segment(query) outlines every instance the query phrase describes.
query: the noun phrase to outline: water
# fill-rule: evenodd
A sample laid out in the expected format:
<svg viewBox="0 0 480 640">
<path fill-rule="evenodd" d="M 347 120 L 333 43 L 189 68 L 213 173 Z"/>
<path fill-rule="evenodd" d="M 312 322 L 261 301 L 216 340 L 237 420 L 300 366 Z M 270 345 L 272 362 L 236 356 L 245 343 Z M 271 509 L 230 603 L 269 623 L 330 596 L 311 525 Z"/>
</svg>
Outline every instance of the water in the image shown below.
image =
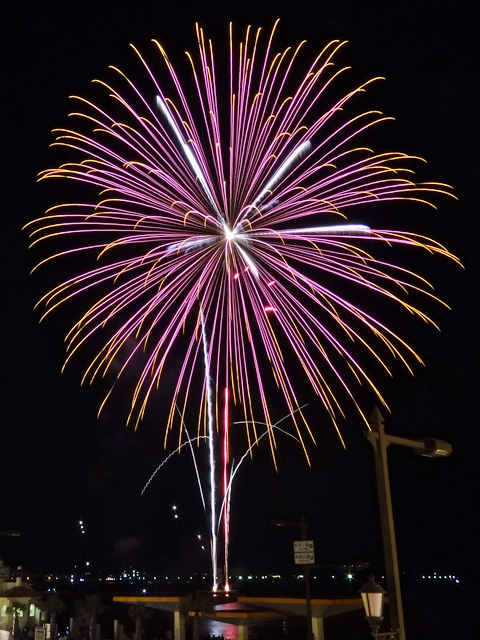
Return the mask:
<svg viewBox="0 0 480 640">
<path fill-rule="evenodd" d="M 200 620 L 200 638 L 212 637 L 222 637 L 226 640 L 238 640 L 238 627 L 235 625 L 223 623 L 211 620 Z"/>
<path fill-rule="evenodd" d="M 480 609 L 477 604 L 480 600 L 480 589 L 474 580 L 467 583 L 462 581 L 459 585 L 445 584 L 446 585 L 416 583 L 404 585 L 402 591 L 403 598 L 407 640 L 451 640 L 457 638 L 468 640 L 480 640 Z M 362 610 L 324 619 L 325 640 L 372 640 Z M 249 640 L 305 640 L 306 634 L 305 617 L 285 620 L 280 619 L 262 623 L 253 623 L 249 628 Z M 173 637 L 173 615 L 167 611 L 152 610 L 153 616 L 146 621 L 146 640 L 168 640 Z M 224 640 L 238 640 L 238 629 L 235 625 L 200 618 L 199 638 L 224 638 Z M 133 633 L 133 624 L 127 614 L 127 607 L 118 603 L 111 610 L 112 616 L 122 621 L 129 633 Z M 187 631 L 187 640 L 193 640 L 193 619 L 191 619 Z M 106 632 L 102 637 L 113 638 L 108 625 L 105 625 Z M 385 622 L 381 630 L 386 631 L 389 625 Z"/>
<path fill-rule="evenodd" d="M 305 640 L 306 634 L 306 625 L 303 619 L 291 619 L 287 621 L 270 622 L 265 624 L 249 625 L 249 640 Z M 342 616 L 325 620 L 324 627 L 326 640 L 364 640 L 371 639 L 366 623 L 361 615 L 346 614 Z M 238 640 L 238 628 L 234 625 L 205 620 L 201 622 L 199 637 L 203 639 L 209 638 L 213 639 L 222 637 L 226 640 Z"/>
<path fill-rule="evenodd" d="M 469 640 L 480 639 L 480 612 L 477 604 L 480 600 L 480 592 L 477 587 L 448 585 L 444 587 L 416 585 L 406 587 L 403 592 L 404 614 L 407 640 L 450 640 L 461 637 Z M 365 620 L 363 611 L 356 611 L 349 613 L 324 619 L 325 640 L 371 640 L 368 626 Z M 305 640 L 306 626 L 304 619 L 281 620 L 249 626 L 249 640 Z M 214 621 L 200 620 L 200 638 L 215 637 L 227 640 L 238 640 L 238 628 L 234 625 Z M 386 631 L 389 626 L 385 623 L 380 631 Z"/>
</svg>

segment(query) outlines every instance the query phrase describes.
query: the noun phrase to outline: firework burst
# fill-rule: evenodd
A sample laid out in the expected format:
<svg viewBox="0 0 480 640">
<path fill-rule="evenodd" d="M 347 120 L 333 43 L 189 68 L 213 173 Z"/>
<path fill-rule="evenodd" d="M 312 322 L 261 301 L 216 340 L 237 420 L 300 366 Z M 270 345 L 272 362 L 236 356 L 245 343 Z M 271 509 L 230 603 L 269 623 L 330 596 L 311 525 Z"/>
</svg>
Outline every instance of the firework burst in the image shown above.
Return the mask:
<svg viewBox="0 0 480 640">
<path fill-rule="evenodd" d="M 229 68 L 218 71 L 211 42 L 197 26 L 198 53 L 187 57 L 192 72 L 187 85 L 181 80 L 160 43 L 153 41 L 158 58 L 150 63 L 132 46 L 144 73 L 140 85 L 112 66 L 113 82 L 94 80 L 108 96 L 105 108 L 81 97 L 72 96 L 79 106 L 71 115 L 77 128 L 57 129 L 54 145 L 67 150 L 74 160 L 41 173 L 40 180 L 60 179 L 73 182 L 86 200 L 55 206 L 29 225 L 33 245 L 53 240 L 68 243 L 38 264 L 70 255 L 86 254 L 92 263 L 48 292 L 38 303 L 47 314 L 82 294 L 93 303 L 67 334 L 67 362 L 90 342 L 96 350 L 82 380 L 92 382 L 116 366 L 118 379 L 137 361 L 144 362 L 133 393 L 128 421 L 136 425 L 144 416 L 149 399 L 171 368 L 176 370 L 165 437 L 178 425 L 179 445 L 186 411 L 198 413 L 198 435 L 213 437 L 213 426 L 228 422 L 226 398 L 241 411 L 249 448 L 259 439 L 266 423 L 273 455 L 275 448 L 274 414 L 290 412 L 303 448 L 313 436 L 300 408 L 300 376 L 314 390 L 337 429 L 345 401 L 355 403 L 355 385 L 369 386 L 384 403 L 375 383 L 357 357 L 357 344 L 388 372 L 387 353 L 410 367 L 420 357 L 387 325 L 341 293 L 354 287 L 394 302 L 428 323 L 430 319 L 408 300 L 411 292 L 434 297 L 429 283 L 404 267 L 375 258 L 377 248 L 407 246 L 456 259 L 436 241 L 407 232 L 379 229 L 348 222 L 348 215 L 363 216 L 367 206 L 399 200 L 430 204 L 436 194 L 452 195 L 447 184 L 415 182 L 411 166 L 418 159 L 398 152 L 376 153 L 362 145 L 365 131 L 389 118 L 374 110 L 349 117 L 344 114 L 348 103 L 378 78 L 374 78 L 335 100 L 335 80 L 348 70 L 334 63 L 342 42 L 331 41 L 308 66 L 301 58 L 305 43 L 277 52 L 274 42 L 275 26 L 265 38 L 249 27 L 242 42 L 237 42 L 230 27 Z M 229 442 L 227 424 L 222 444 L 228 461 Z M 200 367 L 209 371 L 200 383 L 195 376 Z M 271 388 L 277 389 L 272 413 Z M 278 397 L 286 406 L 276 407 Z M 201 337 L 206 327 L 208 342 Z"/>
</svg>

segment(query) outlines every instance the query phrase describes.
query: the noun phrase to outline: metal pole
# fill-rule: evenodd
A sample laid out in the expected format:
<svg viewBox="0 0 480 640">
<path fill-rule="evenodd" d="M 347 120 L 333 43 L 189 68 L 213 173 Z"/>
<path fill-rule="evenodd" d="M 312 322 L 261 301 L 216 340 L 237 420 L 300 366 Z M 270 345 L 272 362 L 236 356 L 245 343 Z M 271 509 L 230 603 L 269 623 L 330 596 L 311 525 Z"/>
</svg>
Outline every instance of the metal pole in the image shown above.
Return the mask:
<svg viewBox="0 0 480 640">
<path fill-rule="evenodd" d="M 311 582 L 310 578 L 311 570 L 311 566 L 305 563 L 304 568 L 305 591 L 306 599 L 306 607 L 307 629 L 307 640 L 314 640 L 313 626 L 312 621 L 311 587 Z M 305 516 L 302 514 L 299 525 L 301 530 L 302 540 L 307 540 L 307 529 L 308 525 Z"/>
<path fill-rule="evenodd" d="M 310 565 L 304 565 L 305 586 L 306 598 L 306 605 L 307 627 L 307 636 L 308 640 L 314 640 L 312 617 L 311 591 L 310 570 Z"/>
<path fill-rule="evenodd" d="M 375 467 L 382 537 L 389 605 L 391 625 L 394 630 L 398 629 L 399 640 L 405 640 L 405 632 L 396 544 L 387 460 L 387 449 L 389 442 L 384 429 L 384 419 L 376 407 L 369 422 L 370 426 L 375 433 L 366 435 L 375 450 Z"/>
<path fill-rule="evenodd" d="M 311 583 L 310 579 L 311 573 L 311 565 L 307 564 L 303 564 L 304 577 L 305 583 L 306 611 L 307 625 L 307 640 L 315 640 L 313 629 L 311 594 Z M 304 515 L 302 514 L 299 522 L 291 522 L 280 519 L 275 519 L 270 522 L 275 527 L 292 526 L 299 527 L 301 532 L 301 537 L 302 541 L 307 541 L 307 534 L 308 524 Z"/>
</svg>

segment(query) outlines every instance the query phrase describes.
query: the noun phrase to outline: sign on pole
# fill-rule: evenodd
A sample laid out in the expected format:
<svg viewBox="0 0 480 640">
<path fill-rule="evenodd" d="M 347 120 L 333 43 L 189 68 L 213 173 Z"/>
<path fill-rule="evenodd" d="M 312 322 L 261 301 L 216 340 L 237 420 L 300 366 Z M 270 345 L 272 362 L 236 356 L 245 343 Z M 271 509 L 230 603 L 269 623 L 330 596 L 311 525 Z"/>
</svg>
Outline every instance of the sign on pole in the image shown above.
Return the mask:
<svg viewBox="0 0 480 640">
<path fill-rule="evenodd" d="M 294 541 L 294 552 L 295 564 L 302 564 L 302 565 L 315 563 L 314 550 L 314 544 L 313 540 L 302 540 L 298 541 Z"/>
</svg>

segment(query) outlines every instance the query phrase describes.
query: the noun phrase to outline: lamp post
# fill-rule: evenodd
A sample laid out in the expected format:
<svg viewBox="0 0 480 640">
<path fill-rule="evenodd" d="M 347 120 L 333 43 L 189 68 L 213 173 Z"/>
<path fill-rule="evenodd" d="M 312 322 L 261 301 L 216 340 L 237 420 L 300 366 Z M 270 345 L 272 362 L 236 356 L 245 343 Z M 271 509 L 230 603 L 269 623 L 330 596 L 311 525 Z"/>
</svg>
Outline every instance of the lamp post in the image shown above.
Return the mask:
<svg viewBox="0 0 480 640">
<path fill-rule="evenodd" d="M 375 467 L 382 538 L 387 586 L 389 597 L 390 620 L 393 628 L 398 630 L 398 640 L 405 640 L 405 632 L 397 553 L 387 460 L 387 448 L 390 443 L 408 447 L 419 455 L 427 457 L 445 457 L 451 454 L 452 448 L 450 444 L 441 440 L 430 438 L 414 440 L 387 435 L 384 428 L 384 419 L 376 406 L 368 423 L 372 430 L 364 434 L 372 445 L 374 450 Z"/>
<path fill-rule="evenodd" d="M 314 564 L 314 558 L 310 565 L 307 563 L 303 564 L 305 585 L 306 607 L 307 636 L 307 640 L 314 640 L 312 620 L 311 588 L 310 575 L 311 564 L 313 564 Z M 272 526 L 279 527 L 298 527 L 301 532 L 301 541 L 307 541 L 307 534 L 308 524 L 304 515 L 302 514 L 299 522 L 292 522 L 279 519 L 275 519 L 271 521 Z"/>
<path fill-rule="evenodd" d="M 383 619 L 383 609 L 385 590 L 375 582 L 374 577 L 370 576 L 368 582 L 358 591 L 361 595 L 366 616 L 366 619 L 371 629 L 372 635 L 375 639 L 382 638 L 394 639 L 398 638 L 398 631 L 391 631 L 379 633 L 380 626 Z"/>
</svg>

